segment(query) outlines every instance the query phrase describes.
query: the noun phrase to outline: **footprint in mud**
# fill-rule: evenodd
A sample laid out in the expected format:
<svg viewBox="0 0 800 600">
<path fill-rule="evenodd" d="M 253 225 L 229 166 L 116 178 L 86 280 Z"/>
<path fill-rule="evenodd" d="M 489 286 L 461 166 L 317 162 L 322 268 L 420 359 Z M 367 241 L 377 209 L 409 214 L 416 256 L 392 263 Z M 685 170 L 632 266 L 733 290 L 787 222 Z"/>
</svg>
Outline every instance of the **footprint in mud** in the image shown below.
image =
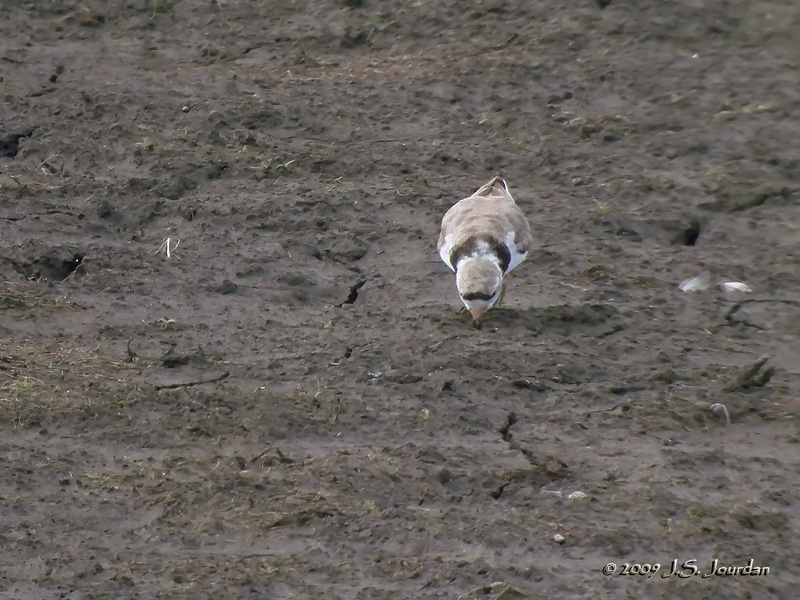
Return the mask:
<svg viewBox="0 0 800 600">
<path fill-rule="evenodd" d="M 85 258 L 82 253 L 61 249 L 50 249 L 40 256 L 27 262 L 16 264 L 16 270 L 28 279 L 38 280 L 42 279 L 52 281 L 63 281 L 79 268 Z"/>
<path fill-rule="evenodd" d="M 585 231 L 599 237 L 608 237 L 623 238 L 632 242 L 640 242 L 647 241 L 665 245 L 680 246 L 695 246 L 707 224 L 706 220 L 698 217 L 692 217 L 681 220 L 647 219 L 602 219 L 585 227 Z"/>
<path fill-rule="evenodd" d="M 517 310 L 505 308 L 494 309 L 486 321 L 487 325 L 499 327 L 522 327 L 538 335 L 545 333 L 554 333 L 566 335 L 580 331 L 585 333 L 587 329 L 598 328 L 598 333 L 609 329 L 609 322 L 617 316 L 618 312 L 613 306 L 606 304 L 589 304 L 573 305 L 565 304 L 540 308 L 533 308 L 526 310 Z"/>
<path fill-rule="evenodd" d="M 19 151 L 19 143 L 22 138 L 29 137 L 33 134 L 33 129 L 27 129 L 23 131 L 10 133 L 0 138 L 0 155 L 10 158 L 15 158 Z"/>
<path fill-rule="evenodd" d="M 480 326 L 476 326 L 465 309 L 455 310 L 448 307 L 429 313 L 429 317 L 435 322 L 467 330 L 472 329 L 525 329 L 536 335 L 550 333 L 569 335 L 579 332 L 600 337 L 612 334 L 625 328 L 624 324 L 617 320 L 618 311 L 614 306 L 607 304 L 564 304 L 546 307 L 536 307 L 525 310 L 509 308 L 492 308 Z"/>
</svg>

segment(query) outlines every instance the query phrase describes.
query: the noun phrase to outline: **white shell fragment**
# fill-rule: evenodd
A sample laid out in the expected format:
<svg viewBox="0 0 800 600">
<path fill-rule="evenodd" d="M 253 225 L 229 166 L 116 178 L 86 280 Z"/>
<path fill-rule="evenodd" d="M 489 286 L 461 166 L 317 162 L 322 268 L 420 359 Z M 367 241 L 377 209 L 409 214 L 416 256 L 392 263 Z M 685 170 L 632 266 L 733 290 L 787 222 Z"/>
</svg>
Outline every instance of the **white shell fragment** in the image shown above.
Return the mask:
<svg viewBox="0 0 800 600">
<path fill-rule="evenodd" d="M 753 291 L 751 287 L 744 283 L 740 282 L 733 281 L 731 282 L 723 282 L 719 283 L 719 288 L 724 292 L 728 293 L 733 292 L 737 292 L 748 293 Z"/>
<path fill-rule="evenodd" d="M 563 544 L 566 540 L 565 536 L 559 533 L 555 533 L 553 537 L 553 541 L 559 544 Z"/>
<path fill-rule="evenodd" d="M 571 493 L 568 495 L 568 500 L 573 501 L 586 499 L 588 496 L 584 492 L 580 491 L 576 491 Z"/>
<path fill-rule="evenodd" d="M 709 273 L 705 272 L 700 275 L 682 281 L 678 286 L 683 292 L 692 292 L 705 291 L 712 287 L 711 277 Z M 748 293 L 753 291 L 751 287 L 742 282 L 736 281 L 719 281 L 715 287 L 724 293 Z"/>
<path fill-rule="evenodd" d="M 711 285 L 710 280 L 710 276 L 706 273 L 701 274 L 701 275 L 682 281 L 678 286 L 682 291 L 687 292 L 703 291 L 709 289 Z"/>
</svg>

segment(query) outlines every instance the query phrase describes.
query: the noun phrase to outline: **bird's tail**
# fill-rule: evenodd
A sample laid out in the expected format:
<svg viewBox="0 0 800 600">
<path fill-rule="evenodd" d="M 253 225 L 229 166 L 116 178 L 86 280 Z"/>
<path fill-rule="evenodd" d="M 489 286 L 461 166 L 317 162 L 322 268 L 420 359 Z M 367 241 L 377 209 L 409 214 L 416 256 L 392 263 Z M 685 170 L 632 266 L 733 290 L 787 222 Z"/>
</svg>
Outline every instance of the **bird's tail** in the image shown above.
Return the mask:
<svg viewBox="0 0 800 600">
<path fill-rule="evenodd" d="M 479 188 L 473 195 L 476 196 L 483 196 L 489 198 L 505 198 L 509 199 L 513 202 L 514 200 L 510 193 L 507 183 L 501 176 L 495 176 L 488 182 Z"/>
</svg>

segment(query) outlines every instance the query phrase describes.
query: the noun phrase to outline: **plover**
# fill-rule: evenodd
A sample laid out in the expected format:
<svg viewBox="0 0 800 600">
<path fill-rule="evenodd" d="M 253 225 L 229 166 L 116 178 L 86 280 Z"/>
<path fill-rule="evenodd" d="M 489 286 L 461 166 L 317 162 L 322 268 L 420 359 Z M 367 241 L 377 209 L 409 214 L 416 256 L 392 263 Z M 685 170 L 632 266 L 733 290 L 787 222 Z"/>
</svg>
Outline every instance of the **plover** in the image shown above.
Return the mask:
<svg viewBox="0 0 800 600">
<path fill-rule="evenodd" d="M 438 246 L 440 257 L 456 274 L 456 285 L 463 303 L 470 312 L 475 323 L 479 324 L 489 309 L 502 303 L 506 284 L 503 278 L 524 261 L 532 243 L 532 235 L 529 223 L 510 193 L 506 183 L 501 177 L 497 176 L 479 188 L 473 195 L 459 201 L 447 211 L 442 220 Z"/>
</svg>

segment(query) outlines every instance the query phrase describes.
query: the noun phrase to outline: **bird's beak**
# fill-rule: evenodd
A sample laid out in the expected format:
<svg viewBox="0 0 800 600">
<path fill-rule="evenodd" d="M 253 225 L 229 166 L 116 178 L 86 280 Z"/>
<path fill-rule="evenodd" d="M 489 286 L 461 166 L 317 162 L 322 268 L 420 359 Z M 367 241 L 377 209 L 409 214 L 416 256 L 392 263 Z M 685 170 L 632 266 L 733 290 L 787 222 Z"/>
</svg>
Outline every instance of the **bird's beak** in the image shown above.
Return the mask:
<svg viewBox="0 0 800 600">
<path fill-rule="evenodd" d="M 484 317 L 487 311 L 486 309 L 474 309 L 470 311 L 474 323 L 479 324 Z"/>
</svg>

